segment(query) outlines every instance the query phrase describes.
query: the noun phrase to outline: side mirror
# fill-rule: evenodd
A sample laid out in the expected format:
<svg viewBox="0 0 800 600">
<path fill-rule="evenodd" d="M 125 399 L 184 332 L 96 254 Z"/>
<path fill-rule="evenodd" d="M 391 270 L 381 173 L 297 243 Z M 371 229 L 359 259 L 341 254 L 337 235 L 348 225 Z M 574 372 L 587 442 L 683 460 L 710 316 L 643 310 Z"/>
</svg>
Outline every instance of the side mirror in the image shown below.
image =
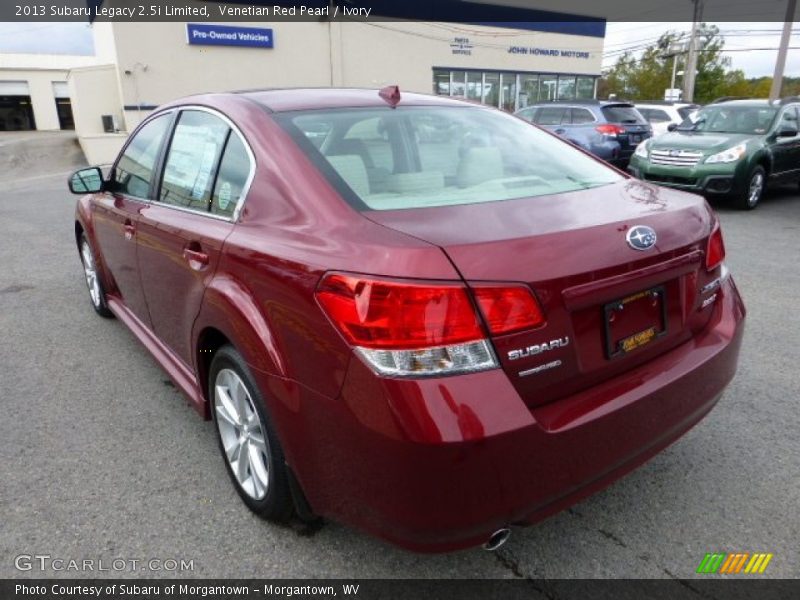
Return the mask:
<svg viewBox="0 0 800 600">
<path fill-rule="evenodd" d="M 667 130 L 670 132 L 672 132 L 676 130 L 678 126 L 679 125 L 675 123 L 671 123 L 667 126 Z"/>
<path fill-rule="evenodd" d="M 102 191 L 104 187 L 104 182 L 102 172 L 98 166 L 79 170 L 72 174 L 68 181 L 69 191 L 74 194 L 79 194 L 96 193 Z"/>
<path fill-rule="evenodd" d="M 790 126 L 792 125 L 783 124 L 779 130 L 777 136 L 781 138 L 798 136 L 798 131 L 797 127 Z"/>
</svg>

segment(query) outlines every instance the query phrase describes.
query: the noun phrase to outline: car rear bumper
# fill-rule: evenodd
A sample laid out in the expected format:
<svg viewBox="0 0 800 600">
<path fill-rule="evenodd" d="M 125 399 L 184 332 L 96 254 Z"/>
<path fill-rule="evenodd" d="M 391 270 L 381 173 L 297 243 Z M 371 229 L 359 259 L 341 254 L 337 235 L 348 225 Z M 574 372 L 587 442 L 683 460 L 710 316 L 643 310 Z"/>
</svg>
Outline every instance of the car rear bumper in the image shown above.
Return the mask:
<svg viewBox="0 0 800 600">
<path fill-rule="evenodd" d="M 419 551 L 446 551 L 484 543 L 491 533 L 507 524 L 531 524 L 608 485 L 680 437 L 710 411 L 734 375 L 743 333 L 745 310 L 732 279 L 728 278 L 722 286 L 708 327 L 698 336 L 652 361 L 590 389 L 534 409 L 528 409 L 502 370 L 428 380 L 393 380 L 376 378 L 358 359 L 353 359 L 338 399 L 323 398 L 300 386 L 259 375 L 277 401 L 273 409 L 287 457 L 314 511 L 352 525 L 407 548 Z"/>
</svg>

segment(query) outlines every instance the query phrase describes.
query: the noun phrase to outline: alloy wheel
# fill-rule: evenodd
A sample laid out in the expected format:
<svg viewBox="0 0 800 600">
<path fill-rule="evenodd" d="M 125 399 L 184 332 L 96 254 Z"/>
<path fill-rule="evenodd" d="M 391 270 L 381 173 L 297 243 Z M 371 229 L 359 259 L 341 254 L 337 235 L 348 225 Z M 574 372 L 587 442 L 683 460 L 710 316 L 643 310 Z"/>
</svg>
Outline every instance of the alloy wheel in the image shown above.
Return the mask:
<svg viewBox="0 0 800 600">
<path fill-rule="evenodd" d="M 750 182 L 748 197 L 748 202 L 750 206 L 755 206 L 758 202 L 764 189 L 764 175 L 760 172 L 756 172 L 751 179 Z"/>
<path fill-rule="evenodd" d="M 255 407 L 251 396 L 240 376 L 233 370 L 226 368 L 217 373 L 214 385 L 214 406 L 216 421 L 226 458 L 239 486 L 247 495 L 256 500 L 261 500 L 266 496 L 269 486 L 270 462 L 269 443 L 260 417 Z"/>
<path fill-rule="evenodd" d="M 85 275 L 86 282 L 92 303 L 98 309 L 101 305 L 101 291 L 95 261 L 90 247 L 87 241 L 83 240 L 81 247 L 81 254 Z"/>
</svg>

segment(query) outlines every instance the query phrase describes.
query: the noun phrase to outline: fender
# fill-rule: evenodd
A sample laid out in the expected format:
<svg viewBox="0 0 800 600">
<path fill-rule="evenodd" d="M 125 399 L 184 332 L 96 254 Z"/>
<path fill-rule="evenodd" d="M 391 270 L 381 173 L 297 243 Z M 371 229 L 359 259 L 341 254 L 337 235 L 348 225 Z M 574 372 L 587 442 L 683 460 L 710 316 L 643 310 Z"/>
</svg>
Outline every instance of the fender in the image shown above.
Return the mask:
<svg viewBox="0 0 800 600">
<path fill-rule="evenodd" d="M 78 198 L 75 209 L 75 223 L 76 221 L 75 235 L 76 247 L 79 243 L 78 230 L 78 225 L 86 233 L 90 240 L 94 240 L 94 225 L 92 219 L 91 211 L 89 206 L 92 195 L 85 195 Z"/>
<path fill-rule="evenodd" d="M 109 272 L 106 267 L 104 257 L 96 241 L 94 227 L 94 222 L 90 205 L 94 194 L 88 194 L 78 198 L 75 210 L 75 231 L 74 231 L 76 247 L 80 253 L 80 249 L 79 226 L 87 237 L 96 261 L 98 265 L 100 273 L 101 281 L 107 293 L 114 290 L 115 286 Z"/>
<path fill-rule="evenodd" d="M 767 176 L 768 177 L 772 176 L 773 172 L 773 154 L 771 149 L 769 146 L 763 147 L 756 152 L 755 152 L 747 170 L 754 168 L 753 167 L 760 163 L 763 159 L 766 164 Z"/>
<path fill-rule="evenodd" d="M 255 299 L 247 288 L 238 281 L 226 275 L 214 277 L 206 288 L 201 309 L 193 327 L 193 344 L 197 347 L 200 333 L 208 327 L 218 329 L 231 341 L 236 340 L 237 348 L 250 366 L 259 370 L 282 377 L 288 377 L 286 361 L 279 350 L 274 336 Z"/>
<path fill-rule="evenodd" d="M 192 336 L 195 362 L 194 366 L 202 388 L 204 376 L 199 359 L 201 335 L 208 328 L 216 329 L 232 342 L 248 364 L 255 369 L 273 375 L 284 378 L 288 377 L 286 360 L 279 348 L 275 337 L 256 301 L 249 290 L 240 282 L 226 275 L 215 276 L 205 290 L 200 312 L 194 322 Z"/>
</svg>

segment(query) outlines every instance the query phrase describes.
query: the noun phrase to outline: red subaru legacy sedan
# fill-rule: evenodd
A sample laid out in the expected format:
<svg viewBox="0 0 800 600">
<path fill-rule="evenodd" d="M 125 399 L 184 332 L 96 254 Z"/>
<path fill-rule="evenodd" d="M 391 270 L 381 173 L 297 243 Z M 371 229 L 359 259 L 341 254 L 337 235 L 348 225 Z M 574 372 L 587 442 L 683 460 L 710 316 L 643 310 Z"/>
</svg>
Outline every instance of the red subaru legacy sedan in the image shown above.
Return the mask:
<svg viewBox="0 0 800 600">
<path fill-rule="evenodd" d="M 710 411 L 734 375 L 743 332 L 744 306 L 726 266 L 719 221 L 701 197 L 637 181 L 535 126 L 497 110 L 445 98 L 388 90 L 298 89 L 195 96 L 159 108 L 134 131 L 107 176 L 98 169 L 84 169 L 70 178 L 70 190 L 79 194 L 74 232 L 94 310 L 122 321 L 147 348 L 202 415 L 215 421 L 224 465 L 247 507 L 269 520 L 322 516 L 345 522 L 410 549 L 441 551 L 481 544 L 493 549 L 507 539 L 510 526 L 533 523 L 604 487 L 675 441 Z"/>
</svg>

